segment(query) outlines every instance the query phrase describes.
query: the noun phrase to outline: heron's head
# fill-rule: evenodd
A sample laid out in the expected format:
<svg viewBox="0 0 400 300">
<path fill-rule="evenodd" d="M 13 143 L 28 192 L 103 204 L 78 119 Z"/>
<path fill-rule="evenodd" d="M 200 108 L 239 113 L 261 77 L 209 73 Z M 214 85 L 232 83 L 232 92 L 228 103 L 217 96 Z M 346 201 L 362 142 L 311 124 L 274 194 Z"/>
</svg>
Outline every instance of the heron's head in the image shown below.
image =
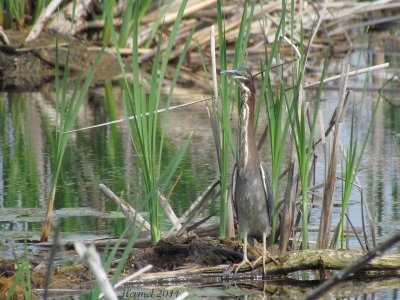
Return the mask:
<svg viewBox="0 0 400 300">
<path fill-rule="evenodd" d="M 244 66 L 242 66 L 237 69 L 227 70 L 226 70 L 219 72 L 223 75 L 229 76 L 237 82 L 241 90 L 244 91 L 253 92 L 254 88 L 253 77 L 249 68 Z"/>
</svg>

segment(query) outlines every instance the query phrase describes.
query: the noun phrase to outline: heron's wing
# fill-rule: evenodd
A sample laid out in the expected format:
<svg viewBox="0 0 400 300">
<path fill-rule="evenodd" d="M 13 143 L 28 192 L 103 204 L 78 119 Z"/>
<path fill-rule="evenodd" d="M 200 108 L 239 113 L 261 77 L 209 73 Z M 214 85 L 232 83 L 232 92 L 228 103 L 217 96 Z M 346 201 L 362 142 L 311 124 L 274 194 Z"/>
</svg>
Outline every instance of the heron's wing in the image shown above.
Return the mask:
<svg viewBox="0 0 400 300">
<path fill-rule="evenodd" d="M 237 166 L 235 163 L 232 174 L 231 193 L 232 200 L 235 212 L 237 215 L 237 207 L 235 199 L 236 182 L 237 176 Z"/>
<path fill-rule="evenodd" d="M 271 177 L 268 166 L 263 162 L 261 162 L 260 165 L 260 169 L 263 185 L 264 191 L 266 198 L 267 204 L 268 214 L 270 218 L 270 222 L 272 222 L 274 210 L 274 206 L 273 193 L 272 188 Z"/>
</svg>

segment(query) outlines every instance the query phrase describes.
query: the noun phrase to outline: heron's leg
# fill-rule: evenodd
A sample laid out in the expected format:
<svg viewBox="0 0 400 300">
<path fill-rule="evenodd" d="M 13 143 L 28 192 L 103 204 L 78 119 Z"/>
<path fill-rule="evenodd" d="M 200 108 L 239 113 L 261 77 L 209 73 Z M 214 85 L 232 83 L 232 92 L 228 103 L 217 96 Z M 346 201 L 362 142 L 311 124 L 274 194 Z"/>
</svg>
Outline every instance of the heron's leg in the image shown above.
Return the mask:
<svg viewBox="0 0 400 300">
<path fill-rule="evenodd" d="M 264 276 L 266 274 L 265 259 L 267 254 L 266 247 L 266 235 L 267 234 L 263 233 L 263 246 L 262 263 L 262 271 Z"/>
<path fill-rule="evenodd" d="M 264 276 L 266 273 L 266 258 L 268 258 L 273 261 L 277 264 L 279 263 L 274 258 L 267 254 L 266 245 L 267 245 L 266 241 L 267 237 L 265 233 L 263 233 L 263 249 L 262 256 L 259 257 L 254 263 L 254 265 L 257 265 L 261 259 L 262 261 L 262 272 Z"/>
<path fill-rule="evenodd" d="M 237 273 L 237 272 L 242 266 L 247 265 L 254 269 L 254 265 L 248 260 L 247 251 L 247 233 L 245 233 L 244 236 L 244 242 L 243 255 L 243 259 L 241 263 L 233 265 L 236 267 L 235 273 Z"/>
<path fill-rule="evenodd" d="M 267 254 L 266 247 L 266 235 L 267 234 L 263 233 L 263 251 L 261 256 L 255 261 L 254 265 L 257 265 L 262 259 L 262 271 L 264 275 L 266 270 L 265 266 Z"/>
</svg>

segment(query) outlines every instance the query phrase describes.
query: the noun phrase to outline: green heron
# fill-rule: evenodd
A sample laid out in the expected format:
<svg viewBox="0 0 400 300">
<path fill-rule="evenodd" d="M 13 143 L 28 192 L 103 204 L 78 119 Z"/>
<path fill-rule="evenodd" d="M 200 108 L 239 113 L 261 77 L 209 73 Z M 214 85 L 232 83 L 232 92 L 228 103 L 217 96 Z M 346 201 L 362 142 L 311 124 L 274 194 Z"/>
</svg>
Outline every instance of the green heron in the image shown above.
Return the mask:
<svg viewBox="0 0 400 300">
<path fill-rule="evenodd" d="M 273 204 L 273 200 L 271 182 L 269 173 L 265 165 L 261 162 L 255 139 L 254 128 L 255 92 L 255 88 L 252 75 L 250 71 L 247 67 L 241 67 L 237 69 L 221 71 L 221 74 L 229 76 L 237 82 L 241 92 L 240 110 L 238 134 L 237 160 L 232 175 L 232 195 L 237 218 L 239 231 L 242 235 L 244 240 L 243 257 L 243 261 L 237 265 L 236 272 L 244 265 L 249 265 L 252 269 L 262 258 L 263 274 L 265 271 L 265 258 L 267 257 L 266 246 L 266 239 L 271 235 L 271 227 Z M 263 243 L 263 255 L 257 259 L 254 265 L 250 262 L 247 256 L 247 249 L 248 237 L 253 238 L 258 238 L 262 237 Z"/>
</svg>

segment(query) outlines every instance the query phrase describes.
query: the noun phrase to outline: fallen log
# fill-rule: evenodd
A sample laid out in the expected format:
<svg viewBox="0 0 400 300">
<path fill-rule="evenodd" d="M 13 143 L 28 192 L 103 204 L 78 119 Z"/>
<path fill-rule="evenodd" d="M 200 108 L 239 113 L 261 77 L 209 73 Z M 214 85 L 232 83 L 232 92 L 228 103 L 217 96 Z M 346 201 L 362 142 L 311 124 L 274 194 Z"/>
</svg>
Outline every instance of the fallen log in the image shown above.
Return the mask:
<svg viewBox="0 0 400 300">
<path fill-rule="evenodd" d="M 292 251 L 275 257 L 279 264 L 269 261 L 266 268 L 266 275 L 271 278 L 275 275 L 288 275 L 294 272 L 306 270 L 316 271 L 323 270 L 339 270 L 345 268 L 365 254 L 365 252 L 356 250 L 305 250 L 303 251 Z M 161 284 L 164 282 L 182 282 L 182 278 L 187 278 L 188 281 L 203 281 L 208 277 L 218 278 L 223 280 L 230 279 L 230 280 L 250 277 L 255 278 L 261 278 L 261 265 L 258 265 L 254 270 L 243 268 L 236 274 L 231 272 L 231 265 L 226 264 L 209 267 L 196 267 L 192 265 L 178 270 L 143 274 L 133 283 L 137 284 L 147 284 L 154 283 Z M 358 271 L 356 275 L 362 274 L 366 277 L 380 275 L 393 275 L 400 274 L 400 254 L 385 254 L 384 256 L 375 258 Z"/>
</svg>

